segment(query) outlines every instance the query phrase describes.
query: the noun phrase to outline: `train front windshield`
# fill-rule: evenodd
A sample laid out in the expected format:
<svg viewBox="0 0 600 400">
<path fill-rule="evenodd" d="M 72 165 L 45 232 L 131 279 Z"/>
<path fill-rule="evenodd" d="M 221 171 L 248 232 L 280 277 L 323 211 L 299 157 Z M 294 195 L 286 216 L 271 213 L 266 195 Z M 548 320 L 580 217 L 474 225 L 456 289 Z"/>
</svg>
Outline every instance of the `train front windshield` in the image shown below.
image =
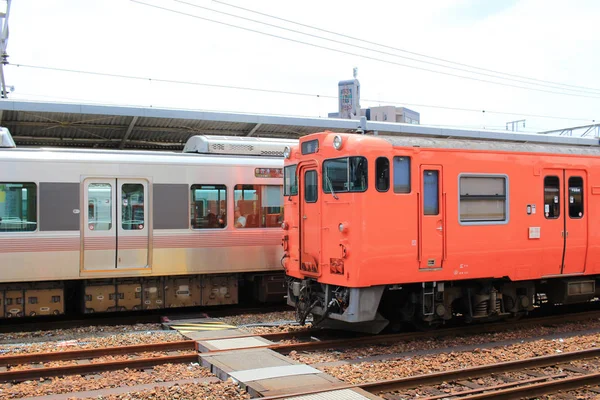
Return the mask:
<svg viewBox="0 0 600 400">
<path fill-rule="evenodd" d="M 368 182 L 368 165 L 366 157 L 347 157 L 327 160 L 323 163 L 323 192 L 328 193 L 362 192 L 366 191 Z"/>
</svg>

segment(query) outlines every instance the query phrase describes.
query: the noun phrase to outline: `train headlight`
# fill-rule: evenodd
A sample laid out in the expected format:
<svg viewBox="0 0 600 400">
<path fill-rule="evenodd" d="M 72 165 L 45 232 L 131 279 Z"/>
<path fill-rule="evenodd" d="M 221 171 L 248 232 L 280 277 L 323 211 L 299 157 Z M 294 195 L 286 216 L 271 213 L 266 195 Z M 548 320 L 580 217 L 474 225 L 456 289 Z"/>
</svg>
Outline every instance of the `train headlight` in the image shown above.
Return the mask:
<svg viewBox="0 0 600 400">
<path fill-rule="evenodd" d="M 336 135 L 333 140 L 333 145 L 336 150 L 340 150 L 342 147 L 343 141 L 341 136 L 337 135 Z"/>
<path fill-rule="evenodd" d="M 289 227 L 288 223 L 284 221 L 283 223 L 282 221 L 281 228 L 284 230 L 288 230 L 289 228 Z"/>
<path fill-rule="evenodd" d="M 342 233 L 346 233 L 348 230 L 348 223 L 340 223 L 338 226 L 339 231 Z"/>
<path fill-rule="evenodd" d="M 284 149 L 283 154 L 286 159 L 289 159 L 291 155 L 291 148 L 288 146 L 287 145 Z"/>
</svg>

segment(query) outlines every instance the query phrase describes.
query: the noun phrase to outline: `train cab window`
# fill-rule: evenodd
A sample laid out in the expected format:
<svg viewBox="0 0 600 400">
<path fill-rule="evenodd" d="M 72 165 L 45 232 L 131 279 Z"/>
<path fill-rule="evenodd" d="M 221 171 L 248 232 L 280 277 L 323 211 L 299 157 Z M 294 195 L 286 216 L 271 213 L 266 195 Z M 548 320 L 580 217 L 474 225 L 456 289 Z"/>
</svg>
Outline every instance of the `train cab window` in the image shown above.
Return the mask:
<svg viewBox="0 0 600 400">
<path fill-rule="evenodd" d="M 411 170 L 410 166 L 411 162 L 410 157 L 404 156 L 397 156 L 393 158 L 393 175 L 394 193 L 411 193 L 411 181 L 410 176 Z"/>
<path fill-rule="evenodd" d="M 144 192 L 144 185 L 136 183 L 128 183 L 121 186 L 122 200 L 122 217 L 121 221 L 123 230 L 138 230 L 143 229 L 145 225 Z"/>
<path fill-rule="evenodd" d="M 209 229 L 222 228 L 226 227 L 227 193 L 225 185 L 191 185 L 191 229 Z"/>
<path fill-rule="evenodd" d="M 317 171 L 313 170 L 305 171 L 304 186 L 304 196 L 305 202 L 310 203 L 315 203 L 318 198 L 318 192 Z"/>
<path fill-rule="evenodd" d="M 14 183 L 0 182 L 0 232 L 31 232 L 37 230 L 37 185 L 34 183 Z"/>
<path fill-rule="evenodd" d="M 279 228 L 283 220 L 283 187 L 280 185 L 236 185 L 234 188 L 234 226 L 237 228 Z"/>
<path fill-rule="evenodd" d="M 376 161 L 376 172 L 375 170 L 376 178 L 376 189 L 381 192 L 387 192 L 389 188 L 389 162 L 388 158 L 384 157 L 379 157 Z"/>
<path fill-rule="evenodd" d="M 423 173 L 423 195 L 424 215 L 439 215 L 439 172 L 435 170 L 424 170 Z"/>
<path fill-rule="evenodd" d="M 366 157 L 348 157 L 344 158 L 326 160 L 323 164 L 323 191 L 326 193 L 363 192 L 367 190 L 368 180 L 368 165 Z"/>
<path fill-rule="evenodd" d="M 293 196 L 298 194 L 297 177 L 296 173 L 297 169 L 297 165 L 292 165 L 284 167 L 284 196 Z"/>
<path fill-rule="evenodd" d="M 573 219 L 578 219 L 583 217 L 584 208 L 583 187 L 583 179 L 580 177 L 570 177 L 568 181 L 569 199 L 569 217 Z"/>
<path fill-rule="evenodd" d="M 546 176 L 544 179 L 544 214 L 546 219 L 556 219 L 560 217 L 560 179 L 556 176 Z"/>
<path fill-rule="evenodd" d="M 103 231 L 112 229 L 112 202 L 113 198 L 112 191 L 112 185 L 108 183 L 90 183 L 88 187 L 88 226 L 90 230 Z"/>
<path fill-rule="evenodd" d="M 461 175 L 459 181 L 459 194 L 460 223 L 474 224 L 486 224 L 503 223 L 508 221 L 508 180 L 506 176 L 477 176 Z"/>
</svg>

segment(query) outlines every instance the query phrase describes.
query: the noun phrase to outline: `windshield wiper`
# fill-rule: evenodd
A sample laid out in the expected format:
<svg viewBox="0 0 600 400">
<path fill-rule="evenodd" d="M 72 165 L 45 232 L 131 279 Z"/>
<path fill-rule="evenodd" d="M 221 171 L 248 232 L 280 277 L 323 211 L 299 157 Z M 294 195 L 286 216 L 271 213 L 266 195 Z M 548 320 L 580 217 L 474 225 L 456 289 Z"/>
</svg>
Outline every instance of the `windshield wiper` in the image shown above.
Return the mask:
<svg viewBox="0 0 600 400">
<path fill-rule="evenodd" d="M 331 181 L 327 174 L 325 173 L 324 175 L 330 191 L 334 199 L 338 200 L 338 198 L 333 189 Z"/>
</svg>

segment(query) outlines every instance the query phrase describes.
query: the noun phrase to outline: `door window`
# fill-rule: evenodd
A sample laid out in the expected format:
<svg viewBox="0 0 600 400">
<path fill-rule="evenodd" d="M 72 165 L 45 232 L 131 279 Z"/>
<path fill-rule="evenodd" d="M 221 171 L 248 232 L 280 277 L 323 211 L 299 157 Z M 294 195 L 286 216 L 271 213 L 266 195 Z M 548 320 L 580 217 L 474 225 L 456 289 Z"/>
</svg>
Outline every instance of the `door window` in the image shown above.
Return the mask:
<svg viewBox="0 0 600 400">
<path fill-rule="evenodd" d="M 97 230 L 104 231 L 112 229 L 112 185 L 108 183 L 90 183 L 88 187 L 88 228 L 91 230 Z"/>
<path fill-rule="evenodd" d="M 315 203 L 318 197 L 317 190 L 317 172 L 314 170 L 310 170 L 305 172 L 304 187 L 304 198 L 307 203 Z"/>
<path fill-rule="evenodd" d="M 559 218 L 560 214 L 560 179 L 556 176 L 548 176 L 544 178 L 544 214 L 546 219 L 555 219 Z"/>
<path fill-rule="evenodd" d="M 379 157 L 376 161 L 376 189 L 381 192 L 386 192 L 389 188 L 389 173 L 390 171 L 388 158 L 384 157 Z"/>
<path fill-rule="evenodd" d="M 121 192 L 122 190 L 122 230 L 140 230 L 144 228 L 144 216 L 145 212 L 144 207 L 144 185 L 135 183 L 122 184 Z"/>
<path fill-rule="evenodd" d="M 569 217 L 573 219 L 578 219 L 583 217 L 584 210 L 583 185 L 583 179 L 580 177 L 570 177 L 568 181 L 569 188 L 568 192 L 569 198 Z"/>
<path fill-rule="evenodd" d="M 438 171 L 432 170 L 425 170 L 423 173 L 423 191 L 424 211 L 424 215 L 439 215 L 439 206 L 438 183 L 438 178 L 439 174 Z"/>
</svg>

